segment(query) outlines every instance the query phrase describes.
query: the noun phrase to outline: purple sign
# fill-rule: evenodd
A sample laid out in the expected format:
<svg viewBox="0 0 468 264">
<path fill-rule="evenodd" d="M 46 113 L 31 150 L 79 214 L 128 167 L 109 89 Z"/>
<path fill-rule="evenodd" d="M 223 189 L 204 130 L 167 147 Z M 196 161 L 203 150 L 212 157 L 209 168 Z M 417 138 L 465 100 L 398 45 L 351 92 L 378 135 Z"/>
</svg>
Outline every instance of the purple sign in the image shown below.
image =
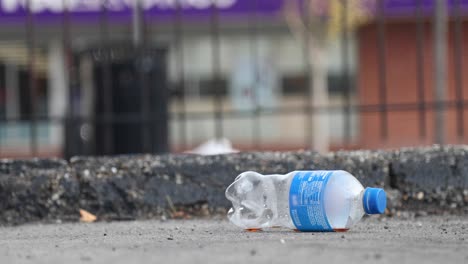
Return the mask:
<svg viewBox="0 0 468 264">
<path fill-rule="evenodd" d="M 179 12 L 184 19 L 189 18 L 198 18 L 211 16 L 214 12 L 218 12 L 221 17 L 233 16 L 237 17 L 244 16 L 255 13 L 261 15 L 275 16 L 282 10 L 283 0 L 219 0 L 215 1 L 211 0 L 141 0 L 140 4 L 146 19 L 161 19 L 174 18 Z M 72 19 L 82 22 L 98 19 L 105 8 L 110 20 L 127 20 L 131 18 L 135 0 L 44 0 L 29 0 L 30 4 L 29 10 L 34 16 L 37 21 L 57 20 L 61 18 L 66 11 L 68 11 Z M 11 21 L 23 21 L 27 15 L 28 5 L 28 0 L 0 0 L 0 21 L 10 20 Z"/>
<path fill-rule="evenodd" d="M 94 21 L 99 18 L 102 13 L 102 5 L 105 5 L 109 19 L 113 21 L 120 20 L 126 21 L 131 19 L 133 7 L 135 0 L 0 0 L 0 22 L 24 22 L 27 12 L 27 3 L 30 2 L 30 10 L 36 21 L 56 21 L 62 18 L 63 14 L 68 10 L 72 20 L 81 22 Z M 288 1 L 307 1 L 304 0 L 190 0 L 140 0 L 141 5 L 146 19 L 154 20 L 161 19 L 172 19 L 179 13 L 185 19 L 198 19 L 210 17 L 214 11 L 219 12 L 221 18 L 231 17 L 239 19 L 254 13 L 261 16 L 268 16 L 274 18 L 281 17 L 284 4 Z M 418 7 L 427 15 L 432 13 L 436 0 L 383 0 L 384 4 L 384 13 L 388 16 L 414 16 Z M 452 13 L 459 7 L 465 15 L 468 11 L 468 0 L 446 0 Z M 362 0 L 363 5 L 377 14 L 376 8 L 378 0 Z M 328 6 L 329 0 L 323 0 L 323 2 L 318 2 L 320 6 Z"/>
<path fill-rule="evenodd" d="M 387 16 L 412 16 L 416 15 L 419 10 L 422 14 L 429 15 L 433 15 L 436 0 L 384 0 L 384 14 Z M 454 14 L 458 11 L 460 11 L 465 15 L 468 11 L 468 0 L 444 0 L 446 1 L 449 13 Z"/>
</svg>

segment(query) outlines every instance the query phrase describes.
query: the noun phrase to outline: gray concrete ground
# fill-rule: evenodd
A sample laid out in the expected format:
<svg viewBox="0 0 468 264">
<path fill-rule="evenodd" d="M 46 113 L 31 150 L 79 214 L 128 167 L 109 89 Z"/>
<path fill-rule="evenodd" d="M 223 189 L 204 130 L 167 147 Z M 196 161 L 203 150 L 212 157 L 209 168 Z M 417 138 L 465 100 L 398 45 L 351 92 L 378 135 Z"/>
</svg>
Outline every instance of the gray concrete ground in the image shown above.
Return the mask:
<svg viewBox="0 0 468 264">
<path fill-rule="evenodd" d="M 13 227 L 0 227 L 0 263 L 141 263 L 145 262 L 160 263 L 324 263 L 468 263 L 468 217 L 424 217 L 410 220 L 367 218 L 347 233 L 300 233 L 284 230 L 276 230 L 251 233 L 240 230 L 225 220 L 150 221 L 99 223 L 86 224 L 82 223 L 64 224 L 36 224 Z"/>
</svg>

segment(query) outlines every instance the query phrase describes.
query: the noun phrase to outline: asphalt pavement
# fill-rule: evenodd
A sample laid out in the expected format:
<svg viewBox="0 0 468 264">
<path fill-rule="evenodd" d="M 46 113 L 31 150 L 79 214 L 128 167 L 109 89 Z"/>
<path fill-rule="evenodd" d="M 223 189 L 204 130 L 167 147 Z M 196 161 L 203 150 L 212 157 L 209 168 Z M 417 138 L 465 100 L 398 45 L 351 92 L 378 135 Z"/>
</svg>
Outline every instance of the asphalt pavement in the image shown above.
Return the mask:
<svg viewBox="0 0 468 264">
<path fill-rule="evenodd" d="M 252 233 L 241 230 L 223 219 L 150 221 L 43 224 L 31 224 L 18 226 L 0 227 L 0 263 L 164 263 L 174 264 L 179 263 L 468 263 L 468 217 L 452 216 L 440 216 L 409 219 L 385 218 L 374 217 L 365 219 L 347 233 L 301 233 L 288 230 L 272 230 Z"/>
</svg>

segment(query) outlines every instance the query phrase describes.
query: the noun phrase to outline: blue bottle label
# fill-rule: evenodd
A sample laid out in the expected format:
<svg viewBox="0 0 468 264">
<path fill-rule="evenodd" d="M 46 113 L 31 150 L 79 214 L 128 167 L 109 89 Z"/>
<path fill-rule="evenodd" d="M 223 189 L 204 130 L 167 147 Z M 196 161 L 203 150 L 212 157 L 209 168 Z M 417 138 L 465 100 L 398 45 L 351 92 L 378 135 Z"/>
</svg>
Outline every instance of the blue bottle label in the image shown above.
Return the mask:
<svg viewBox="0 0 468 264">
<path fill-rule="evenodd" d="M 326 216 L 324 204 L 324 195 L 326 186 L 333 171 L 300 171 L 295 174 L 291 184 L 289 196 L 290 215 L 296 228 L 301 231 L 313 231 L 328 232 L 333 231 Z"/>
</svg>

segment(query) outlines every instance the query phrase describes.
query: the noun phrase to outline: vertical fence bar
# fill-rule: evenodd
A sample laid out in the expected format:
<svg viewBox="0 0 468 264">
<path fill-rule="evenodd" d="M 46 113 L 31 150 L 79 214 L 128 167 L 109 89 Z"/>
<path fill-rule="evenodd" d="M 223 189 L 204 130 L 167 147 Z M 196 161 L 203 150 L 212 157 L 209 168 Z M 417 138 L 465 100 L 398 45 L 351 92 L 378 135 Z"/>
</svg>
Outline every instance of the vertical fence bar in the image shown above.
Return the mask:
<svg viewBox="0 0 468 264">
<path fill-rule="evenodd" d="M 145 22 L 140 0 L 135 0 L 134 2 L 132 16 L 132 23 L 133 51 L 134 49 L 133 55 L 136 61 L 137 69 L 136 67 L 138 81 L 138 85 L 140 85 L 140 100 L 141 104 L 140 121 L 141 128 L 142 146 L 141 150 L 146 153 L 153 152 L 155 147 L 151 143 L 151 131 L 150 127 L 154 126 L 152 117 L 151 119 L 150 100 L 151 98 L 148 85 L 144 67 L 144 61 L 147 55 L 147 46 L 143 42 L 143 30 Z M 156 116 L 154 112 L 152 116 Z"/>
<path fill-rule="evenodd" d="M 447 0 L 436 0 L 434 19 L 434 85 L 434 91 L 436 108 L 434 124 L 435 138 L 435 142 L 438 144 L 444 144 L 445 142 L 446 131 L 445 124 L 445 110 L 444 103 L 446 99 L 447 83 L 447 57 L 448 25 Z"/>
<path fill-rule="evenodd" d="M 258 27 L 258 23 L 259 23 L 257 15 L 258 10 L 259 0 L 251 0 L 251 8 L 249 18 L 249 32 L 250 42 L 249 40 L 250 50 L 251 62 L 254 67 L 255 71 L 255 75 L 252 90 L 254 98 L 254 108 L 253 119 L 252 134 L 253 146 L 255 150 L 259 149 L 261 145 L 261 137 L 260 114 L 259 95 L 259 82 L 258 61 L 258 36 L 259 32 Z"/>
<path fill-rule="evenodd" d="M 347 0 L 342 0 L 342 13 L 341 26 L 343 31 L 342 34 L 341 48 L 342 64 L 342 83 L 343 95 L 346 101 L 345 101 L 343 109 L 344 133 L 344 137 L 345 145 L 349 145 L 351 142 L 351 87 L 350 83 L 349 48 L 349 38 L 348 19 L 349 5 Z"/>
<path fill-rule="evenodd" d="M 7 131 L 9 122 L 9 118 L 7 112 L 7 105 L 6 103 L 5 105 L 4 112 L 4 116 L 3 116 L 0 111 L 0 127 L 1 129 L 4 125 L 4 130 L 0 129 L 0 159 L 2 156 L 3 138 L 5 137 L 6 138 L 3 131 Z M 4 87 L 5 91 L 4 89 L 5 98 L 9 97 L 8 93 L 9 93 L 6 83 L 6 63 L 4 66 L 0 64 L 0 87 Z M 0 93 L 2 92 L 1 88 L 0 89 Z M 5 104 L 7 99 L 8 100 L 7 98 L 5 102 Z"/>
<path fill-rule="evenodd" d="M 3 129 L 4 130 L 0 129 L 0 159 L 2 156 L 3 139 L 7 137 L 6 136 L 8 128 L 8 126 L 10 123 L 8 112 L 8 105 L 7 101 L 10 95 L 9 96 L 9 91 L 6 79 L 8 78 L 7 75 L 7 67 L 8 67 L 5 63 L 4 65 L 0 65 L 0 87 L 4 87 L 4 90 L 3 90 L 5 97 L 4 115 L 0 115 L 0 128 L 4 127 L 3 128 Z M 3 88 L 0 88 L 0 93 L 2 92 L 1 89 Z"/>
<path fill-rule="evenodd" d="M 37 119 L 36 106 L 37 94 L 35 64 L 35 50 L 34 52 L 35 44 L 35 34 L 34 15 L 32 11 L 31 6 L 32 0 L 27 0 L 27 18 L 26 35 L 28 54 L 28 83 L 30 95 L 30 112 L 26 114 L 28 114 L 30 125 L 30 151 L 33 156 L 37 156 L 38 152 L 37 135 Z"/>
<path fill-rule="evenodd" d="M 63 88 L 68 90 L 68 94 L 67 98 L 68 102 L 66 106 L 66 111 L 65 122 L 62 122 L 65 132 L 64 143 L 66 146 L 65 150 L 66 150 L 65 156 L 70 156 L 75 155 L 77 150 L 75 141 L 76 129 L 76 121 L 73 104 L 74 82 L 74 70 L 76 70 L 73 60 L 73 56 L 71 53 L 71 42 L 70 40 L 71 36 L 70 23 L 69 0 L 64 0 L 62 1 L 64 12 L 62 19 L 62 41 L 63 49 L 65 53 L 65 66 L 67 67 L 68 81 L 68 86 Z"/>
<path fill-rule="evenodd" d="M 110 57 L 111 53 L 111 48 L 109 44 L 109 26 L 108 15 L 107 0 L 101 0 L 100 25 L 100 51 L 102 56 L 103 62 L 101 69 L 103 78 L 103 88 L 99 87 L 98 89 L 103 89 L 103 93 L 104 97 L 103 102 L 103 113 L 104 118 L 99 118 L 104 121 L 103 123 L 104 135 L 103 149 L 105 154 L 110 154 L 114 151 L 113 140 L 113 126 L 114 122 L 113 118 L 113 104 L 112 81 L 112 73 Z"/>
<path fill-rule="evenodd" d="M 463 84 L 463 57 L 464 53 L 463 46 L 463 23 L 461 9 L 461 0 L 455 0 L 454 11 L 455 15 L 454 36 L 454 58 L 455 68 L 454 72 L 457 106 L 457 135 L 459 140 L 463 140 L 465 132 L 464 129 L 464 107 L 463 103 L 464 99 Z"/>
<path fill-rule="evenodd" d="M 306 115 L 305 128 L 305 146 L 311 149 L 313 147 L 314 147 L 312 143 L 313 139 L 313 126 L 312 117 L 313 113 L 312 104 L 312 96 L 313 96 L 311 91 L 312 87 L 312 78 L 311 74 L 312 68 L 310 58 L 310 49 L 311 41 L 310 36 L 311 32 L 310 25 L 310 14 L 308 13 L 310 9 L 310 0 L 305 0 L 302 4 L 300 15 L 301 15 L 305 25 L 303 35 L 304 33 L 303 44 L 303 53 L 306 74 L 305 79 L 306 86 L 305 95 L 306 103 L 304 107 L 304 111 Z"/>
<path fill-rule="evenodd" d="M 220 37 L 219 22 L 220 24 L 219 15 L 218 0 L 212 0 L 211 15 L 211 36 L 212 58 L 212 67 L 214 95 L 214 104 L 215 112 L 214 110 L 215 128 L 215 137 L 218 139 L 222 138 L 224 134 L 223 129 L 223 117 L 222 100 L 220 86 L 220 46 Z"/>
<path fill-rule="evenodd" d="M 176 56 L 175 66 L 179 81 L 180 88 L 179 107 L 179 116 L 178 120 L 180 125 L 179 133 L 180 143 L 180 148 L 184 151 L 187 147 L 187 118 L 186 111 L 187 113 L 186 100 L 186 92 L 185 85 L 186 87 L 185 74 L 185 55 L 183 41 L 183 35 L 184 33 L 182 17 L 182 11 L 181 0 L 176 0 L 176 8 L 174 28 L 175 41 L 176 51 Z"/>
<path fill-rule="evenodd" d="M 141 4 L 141 0 L 134 0 L 133 3 L 134 1 L 132 12 L 132 38 L 134 47 L 140 47 L 143 41 L 143 28 L 144 20 L 142 12 Z"/>
<path fill-rule="evenodd" d="M 417 0 L 416 15 L 417 22 L 416 23 L 416 48 L 417 52 L 416 56 L 417 62 L 417 67 L 416 71 L 417 77 L 417 88 L 418 106 L 419 134 L 421 139 L 425 139 L 427 134 L 426 131 L 426 111 L 425 92 L 424 65 L 425 61 L 424 60 L 425 47 L 424 43 L 425 33 L 425 19 L 423 13 L 423 0 Z"/>
<path fill-rule="evenodd" d="M 379 105 L 380 117 L 381 139 L 385 141 L 388 139 L 388 126 L 387 91 L 386 60 L 386 32 L 385 25 L 386 21 L 385 16 L 385 5 L 384 0 L 378 0 L 378 35 L 377 39 L 378 59 L 379 85 Z"/>
</svg>

